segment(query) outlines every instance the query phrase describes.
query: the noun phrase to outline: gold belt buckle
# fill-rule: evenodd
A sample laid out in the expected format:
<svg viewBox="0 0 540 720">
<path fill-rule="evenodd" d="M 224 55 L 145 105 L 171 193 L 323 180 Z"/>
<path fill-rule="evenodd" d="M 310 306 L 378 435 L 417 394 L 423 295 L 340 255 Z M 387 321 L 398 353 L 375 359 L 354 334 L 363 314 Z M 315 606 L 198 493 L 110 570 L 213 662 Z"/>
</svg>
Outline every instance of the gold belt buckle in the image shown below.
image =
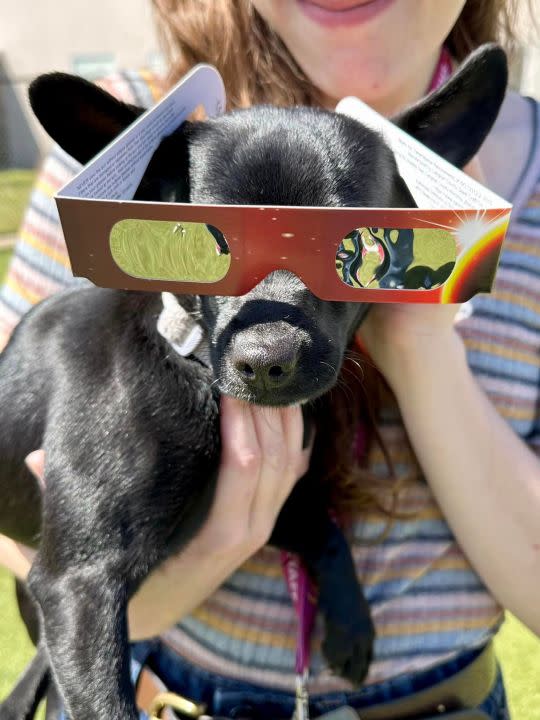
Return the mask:
<svg viewBox="0 0 540 720">
<path fill-rule="evenodd" d="M 150 720 L 160 720 L 163 716 L 163 712 L 169 708 L 179 713 L 182 717 L 190 718 L 197 720 L 204 715 L 207 707 L 205 703 L 196 703 L 180 695 L 170 692 L 165 692 L 157 695 L 152 702 L 149 711 Z"/>
</svg>

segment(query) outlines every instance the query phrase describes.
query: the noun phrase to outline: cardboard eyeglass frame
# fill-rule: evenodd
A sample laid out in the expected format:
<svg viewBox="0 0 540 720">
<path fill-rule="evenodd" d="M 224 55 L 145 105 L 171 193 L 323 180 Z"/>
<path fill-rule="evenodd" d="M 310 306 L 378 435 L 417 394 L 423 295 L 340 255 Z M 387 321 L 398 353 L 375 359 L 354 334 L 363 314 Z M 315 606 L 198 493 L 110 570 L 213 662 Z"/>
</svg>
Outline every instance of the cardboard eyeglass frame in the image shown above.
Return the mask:
<svg viewBox="0 0 540 720">
<path fill-rule="evenodd" d="M 98 286 L 131 290 L 207 295 L 244 295 L 274 270 L 290 270 L 320 299 L 351 302 L 405 302 L 434 303 L 463 302 L 479 292 L 488 292 L 492 284 L 508 220 L 499 209 L 484 210 L 482 219 L 486 229 L 484 236 L 468 248 L 461 248 L 456 238 L 456 264 L 449 278 L 440 286 L 432 289 L 362 288 L 353 287 L 342 281 L 336 272 L 336 253 L 344 238 L 355 228 L 365 227 L 417 229 L 453 228 L 478 219 L 478 210 L 391 209 L 209 205 L 134 202 L 91 199 L 83 203 L 74 198 L 58 197 L 65 236 L 78 238 L 68 247 L 73 274 L 88 278 Z M 195 282 L 134 277 L 123 271 L 115 261 L 110 249 L 110 234 L 116 223 L 127 219 L 145 221 L 193 222 L 214 225 L 224 234 L 230 250 L 230 266 L 224 277 L 214 282 Z"/>
</svg>

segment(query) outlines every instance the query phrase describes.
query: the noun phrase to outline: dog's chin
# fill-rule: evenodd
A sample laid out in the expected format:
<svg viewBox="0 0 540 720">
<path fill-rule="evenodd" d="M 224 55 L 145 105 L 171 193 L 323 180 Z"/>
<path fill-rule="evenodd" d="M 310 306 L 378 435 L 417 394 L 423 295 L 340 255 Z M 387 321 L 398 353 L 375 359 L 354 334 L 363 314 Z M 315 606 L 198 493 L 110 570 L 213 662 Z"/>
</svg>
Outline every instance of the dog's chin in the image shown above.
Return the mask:
<svg viewBox="0 0 540 720">
<path fill-rule="evenodd" d="M 255 391 L 244 383 L 235 379 L 221 378 L 217 386 L 221 393 L 254 405 L 269 407 L 283 407 L 307 404 L 328 392 L 336 383 L 338 377 L 332 377 L 324 380 L 316 385 L 289 385 L 281 390 L 275 389 L 263 391 Z"/>
</svg>

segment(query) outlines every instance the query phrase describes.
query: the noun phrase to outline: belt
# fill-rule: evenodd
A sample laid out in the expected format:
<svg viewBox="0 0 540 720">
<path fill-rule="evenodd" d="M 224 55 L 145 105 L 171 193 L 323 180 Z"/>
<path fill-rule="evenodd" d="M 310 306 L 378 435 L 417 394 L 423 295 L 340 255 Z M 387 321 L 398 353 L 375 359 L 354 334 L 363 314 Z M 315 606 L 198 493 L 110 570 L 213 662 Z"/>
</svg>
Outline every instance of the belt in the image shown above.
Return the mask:
<svg viewBox="0 0 540 720">
<path fill-rule="evenodd" d="M 494 686 L 497 675 L 497 663 L 493 643 L 489 642 L 481 653 L 467 666 L 448 678 L 428 688 L 403 698 L 363 709 L 359 713 L 362 720 L 411 720 L 425 716 L 445 717 L 444 712 L 476 708 L 487 698 Z"/>
<path fill-rule="evenodd" d="M 357 710 L 360 720 L 422 720 L 460 718 L 483 718 L 483 714 L 473 710 L 482 704 L 494 687 L 498 669 L 493 643 L 489 642 L 479 655 L 467 666 L 450 677 L 428 688 L 408 696 L 395 700 Z M 162 683 L 150 671 L 144 670 L 139 683 L 137 694 L 138 705 L 143 709 L 150 708 L 149 713 L 152 718 L 170 718 L 177 717 L 171 712 L 172 708 L 182 717 L 191 719 L 208 718 L 205 705 L 190 700 L 174 693 L 167 692 Z"/>
</svg>

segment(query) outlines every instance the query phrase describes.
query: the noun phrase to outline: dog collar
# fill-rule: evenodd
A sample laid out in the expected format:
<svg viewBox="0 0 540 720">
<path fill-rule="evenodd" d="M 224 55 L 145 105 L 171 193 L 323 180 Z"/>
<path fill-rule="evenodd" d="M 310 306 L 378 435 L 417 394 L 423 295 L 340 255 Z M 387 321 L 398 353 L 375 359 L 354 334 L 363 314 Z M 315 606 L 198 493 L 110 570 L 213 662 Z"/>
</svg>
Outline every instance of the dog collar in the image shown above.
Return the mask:
<svg viewBox="0 0 540 720">
<path fill-rule="evenodd" d="M 210 367 L 209 350 L 209 344 L 206 335 L 201 327 L 187 311 L 180 304 L 174 294 L 167 292 L 161 292 L 163 307 L 157 322 L 157 329 L 159 333 L 169 344 L 175 352 L 183 357 L 193 357 L 205 366 Z"/>
</svg>

